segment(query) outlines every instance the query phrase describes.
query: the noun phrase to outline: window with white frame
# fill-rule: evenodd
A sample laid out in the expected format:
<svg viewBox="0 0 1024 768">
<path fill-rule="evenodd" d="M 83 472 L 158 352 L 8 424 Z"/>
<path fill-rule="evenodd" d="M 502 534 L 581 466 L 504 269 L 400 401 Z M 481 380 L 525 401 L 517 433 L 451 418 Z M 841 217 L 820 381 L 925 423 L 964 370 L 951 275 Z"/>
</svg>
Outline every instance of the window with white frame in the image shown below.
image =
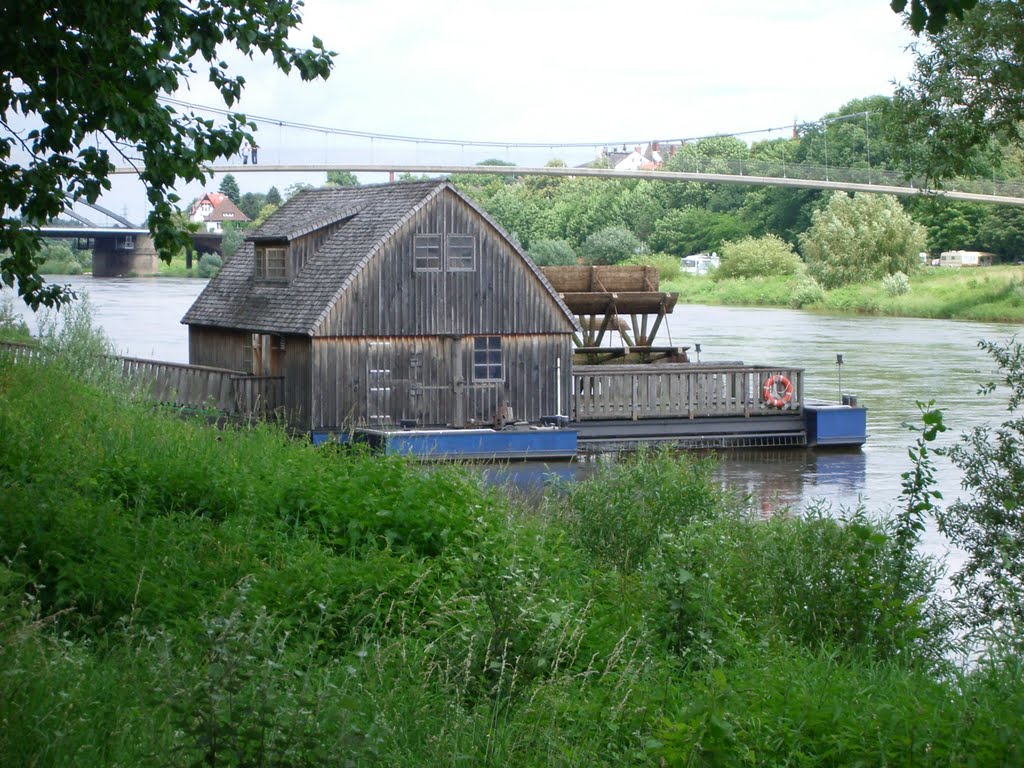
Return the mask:
<svg viewBox="0 0 1024 768">
<path fill-rule="evenodd" d="M 448 234 L 447 239 L 447 245 L 446 254 L 448 271 L 472 271 L 476 269 L 475 237 L 470 234 Z"/>
<path fill-rule="evenodd" d="M 442 236 L 438 234 L 417 234 L 414 238 L 414 272 L 438 272 L 442 270 Z"/>
<path fill-rule="evenodd" d="M 414 272 L 464 272 L 476 270 L 476 236 L 471 234 L 457 233 L 444 235 L 433 233 L 423 233 L 414 235 Z"/>
<path fill-rule="evenodd" d="M 503 366 L 502 340 L 500 336 L 483 336 L 474 338 L 473 361 L 473 381 L 500 381 L 504 379 Z"/>
<path fill-rule="evenodd" d="M 287 250 L 285 246 L 276 245 L 272 246 L 256 246 L 255 275 L 258 279 L 281 281 L 287 280 Z"/>
</svg>

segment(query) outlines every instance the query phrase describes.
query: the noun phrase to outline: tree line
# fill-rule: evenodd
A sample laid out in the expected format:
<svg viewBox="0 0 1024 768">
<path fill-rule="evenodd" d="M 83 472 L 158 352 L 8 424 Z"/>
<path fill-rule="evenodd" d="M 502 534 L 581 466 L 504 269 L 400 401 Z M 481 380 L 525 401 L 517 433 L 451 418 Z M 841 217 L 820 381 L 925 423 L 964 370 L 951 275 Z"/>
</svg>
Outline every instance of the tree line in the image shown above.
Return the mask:
<svg viewBox="0 0 1024 768">
<path fill-rule="evenodd" d="M 1006 262 L 1024 256 L 1024 211 L 1014 206 L 959 202 L 934 197 L 868 202 L 869 195 L 850 197 L 844 193 L 763 186 L 560 177 L 478 176 L 464 173 L 451 179 L 474 199 L 539 263 L 615 263 L 646 254 L 666 254 L 676 258 L 702 252 L 719 252 L 729 243 L 771 236 L 789 244 L 809 264 L 824 252 L 813 228 L 816 215 L 861 222 L 854 230 L 864 237 L 871 230 L 889 226 L 888 238 L 905 246 L 904 253 L 891 265 L 904 270 L 916 262 L 919 252 L 937 253 L 956 249 L 989 251 Z M 735 165 L 818 166 L 918 178 L 929 177 L 924 148 L 908 149 L 893 127 L 900 117 L 892 97 L 874 96 L 851 101 L 813 124 L 794 129 L 793 136 L 748 144 L 732 136 L 716 136 L 681 145 L 663 162 L 665 171 L 729 172 Z M 1023 177 L 1020 152 L 990 149 L 975 158 L 969 171 L 974 176 L 997 180 Z M 892 229 L 893 216 L 901 225 Z M 548 165 L 565 166 L 558 159 Z M 483 164 L 503 164 L 495 159 Z"/>
</svg>

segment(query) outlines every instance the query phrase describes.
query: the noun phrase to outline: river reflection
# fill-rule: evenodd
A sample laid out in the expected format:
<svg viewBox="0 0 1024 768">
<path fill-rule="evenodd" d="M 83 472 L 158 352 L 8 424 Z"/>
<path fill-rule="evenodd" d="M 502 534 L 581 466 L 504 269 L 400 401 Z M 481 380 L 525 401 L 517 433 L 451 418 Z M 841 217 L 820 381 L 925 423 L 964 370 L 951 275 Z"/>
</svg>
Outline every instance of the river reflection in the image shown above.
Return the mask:
<svg viewBox="0 0 1024 768">
<path fill-rule="evenodd" d="M 806 503 L 824 503 L 830 505 L 835 498 L 843 505 L 857 504 L 867 481 L 867 456 L 860 449 L 825 452 L 801 449 L 778 449 L 726 451 L 718 453 L 701 453 L 713 458 L 716 465 L 715 478 L 749 500 L 752 509 L 766 515 L 778 514 L 804 507 Z M 557 489 L 559 485 L 591 476 L 602 459 L 591 457 L 576 461 L 551 463 L 533 462 L 516 462 L 481 469 L 488 483 L 508 486 L 532 498 Z"/>
</svg>

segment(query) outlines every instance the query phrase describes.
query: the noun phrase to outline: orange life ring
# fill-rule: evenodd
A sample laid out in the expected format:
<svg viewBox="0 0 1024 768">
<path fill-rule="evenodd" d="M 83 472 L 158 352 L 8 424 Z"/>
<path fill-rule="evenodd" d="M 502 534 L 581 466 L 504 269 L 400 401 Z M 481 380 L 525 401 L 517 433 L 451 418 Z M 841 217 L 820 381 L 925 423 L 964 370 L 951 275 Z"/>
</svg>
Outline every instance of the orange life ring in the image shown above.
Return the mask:
<svg viewBox="0 0 1024 768">
<path fill-rule="evenodd" d="M 771 376 L 765 381 L 762 392 L 764 401 L 770 406 L 781 409 L 792 400 L 793 392 L 793 388 L 792 384 L 788 378 L 781 374 L 776 374 Z"/>
</svg>

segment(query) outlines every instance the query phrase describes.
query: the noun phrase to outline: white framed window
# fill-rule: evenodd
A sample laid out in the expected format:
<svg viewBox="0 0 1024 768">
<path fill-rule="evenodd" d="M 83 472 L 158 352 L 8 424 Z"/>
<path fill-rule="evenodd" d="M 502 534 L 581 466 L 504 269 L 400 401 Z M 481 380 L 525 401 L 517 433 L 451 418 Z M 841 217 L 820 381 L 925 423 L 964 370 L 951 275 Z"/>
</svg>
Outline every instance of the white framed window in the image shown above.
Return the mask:
<svg viewBox="0 0 1024 768">
<path fill-rule="evenodd" d="M 503 363 L 502 340 L 500 336 L 483 336 L 474 338 L 473 361 L 473 380 L 477 382 L 494 381 L 503 381 Z"/>
<path fill-rule="evenodd" d="M 442 268 L 442 236 L 438 234 L 417 234 L 414 238 L 414 272 L 440 272 Z"/>
<path fill-rule="evenodd" d="M 287 280 L 287 248 L 283 246 L 256 246 L 255 275 L 257 279 L 280 281 Z"/>
<path fill-rule="evenodd" d="M 468 234 L 448 234 L 447 241 L 446 258 L 448 271 L 476 271 L 476 239 L 474 235 Z"/>
<path fill-rule="evenodd" d="M 477 252 L 475 235 L 466 233 L 454 233 L 446 235 L 434 233 L 423 233 L 414 235 L 414 272 L 468 272 L 476 270 Z"/>
</svg>

